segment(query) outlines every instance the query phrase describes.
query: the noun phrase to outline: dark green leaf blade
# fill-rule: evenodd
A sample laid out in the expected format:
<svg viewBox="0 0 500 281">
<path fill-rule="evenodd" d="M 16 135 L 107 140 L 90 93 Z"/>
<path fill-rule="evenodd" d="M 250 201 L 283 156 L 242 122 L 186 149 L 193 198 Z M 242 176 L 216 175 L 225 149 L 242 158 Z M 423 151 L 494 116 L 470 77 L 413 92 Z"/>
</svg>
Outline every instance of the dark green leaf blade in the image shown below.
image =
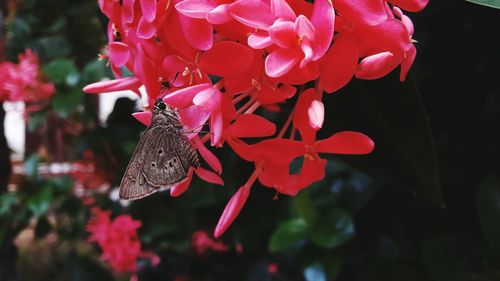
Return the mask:
<svg viewBox="0 0 500 281">
<path fill-rule="evenodd" d="M 341 209 L 334 209 L 329 211 L 319 225 L 312 231 L 311 238 L 313 242 L 321 246 L 329 248 L 336 247 L 341 245 L 350 239 L 355 234 L 353 222 L 349 214 Z"/>
<path fill-rule="evenodd" d="M 276 231 L 272 235 L 269 245 L 270 251 L 278 251 L 283 249 L 301 240 L 306 239 L 309 231 L 309 228 L 305 220 L 299 218 L 291 220 L 280 225 Z"/>
<path fill-rule="evenodd" d="M 74 86 L 78 83 L 80 78 L 79 76 L 79 72 L 72 60 L 64 59 L 57 59 L 42 67 L 43 73 L 52 81 L 57 84 L 61 84 L 65 83 L 69 86 Z"/>
<path fill-rule="evenodd" d="M 415 87 L 411 82 L 399 83 L 395 81 L 387 83 L 386 79 L 393 79 L 394 75 L 383 79 L 372 81 L 355 81 L 341 91 L 331 96 L 328 106 L 327 116 L 333 120 L 327 120 L 324 124 L 334 124 L 334 128 L 326 128 L 322 131 L 329 132 L 347 130 L 361 131 L 371 137 L 375 143 L 375 149 L 370 155 L 362 156 L 341 156 L 342 159 L 352 166 L 367 174 L 380 183 L 409 190 L 434 203 L 442 206 L 443 204 L 434 146 L 425 110 Z"/>
<path fill-rule="evenodd" d="M 477 4 L 494 8 L 500 9 L 500 0 L 466 0 L 466 1 Z"/>
</svg>

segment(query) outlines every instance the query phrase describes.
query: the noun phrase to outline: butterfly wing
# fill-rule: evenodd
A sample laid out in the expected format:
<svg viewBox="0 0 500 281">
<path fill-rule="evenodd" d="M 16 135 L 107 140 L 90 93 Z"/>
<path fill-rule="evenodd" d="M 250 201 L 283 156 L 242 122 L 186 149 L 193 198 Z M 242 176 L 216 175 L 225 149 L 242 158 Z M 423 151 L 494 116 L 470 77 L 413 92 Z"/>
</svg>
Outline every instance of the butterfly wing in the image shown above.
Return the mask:
<svg viewBox="0 0 500 281">
<path fill-rule="evenodd" d="M 181 133 L 174 133 L 163 127 L 158 127 L 151 130 L 155 130 L 158 138 L 146 146 L 145 143 L 145 159 L 149 160 L 142 168 L 142 172 L 148 184 L 156 188 L 166 189 L 179 183 L 186 179 L 191 164 L 185 150 L 186 145 L 191 146 L 188 139 Z"/>
<path fill-rule="evenodd" d="M 141 171 L 145 163 L 145 159 L 144 157 L 145 151 L 143 147 L 145 144 L 151 142 L 155 137 L 154 135 L 148 128 L 144 133 L 135 149 L 135 150 L 127 167 L 121 182 L 120 187 L 119 194 L 120 198 L 125 199 L 132 200 L 139 199 L 154 193 L 159 190 L 148 184 Z"/>
</svg>

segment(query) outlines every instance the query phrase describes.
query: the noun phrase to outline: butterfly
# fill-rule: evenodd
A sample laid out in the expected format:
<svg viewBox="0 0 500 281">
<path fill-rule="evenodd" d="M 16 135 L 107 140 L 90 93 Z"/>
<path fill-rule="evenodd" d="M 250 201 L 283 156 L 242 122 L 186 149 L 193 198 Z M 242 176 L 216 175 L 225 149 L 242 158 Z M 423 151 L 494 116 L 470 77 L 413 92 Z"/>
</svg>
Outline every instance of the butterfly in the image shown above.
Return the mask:
<svg viewBox="0 0 500 281">
<path fill-rule="evenodd" d="M 158 99 L 155 103 L 152 115 L 151 123 L 145 131 L 136 147 L 134 152 L 126 169 L 120 185 L 119 195 L 121 199 L 133 200 L 142 198 L 152 194 L 158 191 L 168 189 L 182 182 L 187 179 L 190 167 L 198 168 L 200 164 L 197 152 L 191 144 L 184 131 L 178 113 L 164 102 L 162 99 Z"/>
</svg>

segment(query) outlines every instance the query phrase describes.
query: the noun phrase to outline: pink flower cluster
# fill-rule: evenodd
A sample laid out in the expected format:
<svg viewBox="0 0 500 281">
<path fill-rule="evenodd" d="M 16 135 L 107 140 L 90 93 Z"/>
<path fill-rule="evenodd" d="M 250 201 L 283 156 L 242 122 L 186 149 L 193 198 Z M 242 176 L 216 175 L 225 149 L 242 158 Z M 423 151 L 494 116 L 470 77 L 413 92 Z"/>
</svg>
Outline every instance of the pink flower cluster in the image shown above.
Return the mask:
<svg viewBox="0 0 500 281">
<path fill-rule="evenodd" d="M 401 11 L 420 11 L 429 0 L 316 0 L 312 3 L 300 0 L 99 0 L 101 10 L 109 19 L 107 53 L 102 56 L 107 58 L 117 79 L 89 85 L 83 89 L 90 94 L 122 90 L 132 90 L 139 94 L 139 87 L 144 86 L 151 105 L 156 98 L 163 97 L 165 102 L 177 110 L 186 129 L 193 144 L 211 169 L 200 168 L 190 171 L 189 179 L 171 189 L 171 195 L 178 196 L 187 189 L 193 173 L 210 183 L 223 184 L 221 163 L 205 145 L 220 147 L 227 144 L 243 159 L 254 164 L 255 170 L 229 201 L 215 230 L 215 237 L 222 235 L 240 212 L 255 180 L 284 194 L 293 195 L 324 177 L 325 161 L 319 154 L 369 154 L 374 148 L 373 140 L 361 133 L 349 131 L 339 132 L 325 139 L 316 139 L 316 132 L 323 127 L 325 109 L 323 102 L 324 92 L 331 93 L 343 87 L 354 77 L 361 79 L 374 79 L 384 76 L 400 65 L 403 81 L 417 54 L 412 40 L 413 28 L 412 21 Z M 282 104 L 296 99 L 294 109 L 278 131 L 274 123 L 257 114 L 259 109 L 279 113 Z M 302 159 L 303 163 L 299 173 L 291 173 L 289 167 L 294 159 Z M 151 112 L 140 112 L 134 116 L 148 126 Z M 200 138 L 197 133 L 207 123 L 210 134 Z M 132 72 L 135 77 L 122 77 L 124 67 Z"/>
<path fill-rule="evenodd" d="M 108 262 L 109 266 L 118 274 L 125 273 L 129 273 L 133 274 L 137 273 L 137 262 L 138 258 L 146 258 L 150 259 L 153 265 L 157 265 L 160 261 L 159 257 L 150 252 L 141 251 L 141 243 L 138 238 L 137 229 L 141 226 L 141 222 L 133 219 L 128 215 L 121 215 L 112 220 L 110 219 L 111 211 L 104 211 L 96 207 L 92 208 L 92 216 L 88 223 L 86 229 L 90 234 L 88 241 L 97 243 L 102 248 L 102 259 Z"/>
<path fill-rule="evenodd" d="M 15 101 L 34 102 L 44 100 L 50 97 L 55 91 L 55 86 L 51 83 L 45 82 L 39 70 L 39 63 L 38 56 L 30 50 L 28 48 L 24 53 L 19 55 L 19 63 L 17 64 L 8 61 L 0 63 L 0 101 Z"/>
<path fill-rule="evenodd" d="M 192 240 L 191 242 L 193 249 L 197 255 L 203 255 L 209 251 L 222 252 L 228 251 L 230 249 L 227 245 L 220 241 L 215 240 L 209 236 L 208 232 L 199 230 L 200 231 L 195 231 L 192 235 Z"/>
</svg>

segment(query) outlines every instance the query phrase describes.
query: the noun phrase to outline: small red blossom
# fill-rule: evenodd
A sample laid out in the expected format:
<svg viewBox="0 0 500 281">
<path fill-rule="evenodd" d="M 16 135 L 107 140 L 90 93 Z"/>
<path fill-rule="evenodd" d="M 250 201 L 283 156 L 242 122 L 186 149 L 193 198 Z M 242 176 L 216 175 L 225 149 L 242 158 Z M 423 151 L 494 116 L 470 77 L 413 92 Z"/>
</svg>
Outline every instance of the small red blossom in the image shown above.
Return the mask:
<svg viewBox="0 0 500 281">
<path fill-rule="evenodd" d="M 267 271 L 271 274 L 275 274 L 279 272 L 279 267 L 277 263 L 269 263 L 267 269 Z"/>
<path fill-rule="evenodd" d="M 194 250 L 197 255 L 201 255 L 205 254 L 209 250 L 217 252 L 224 252 L 229 250 L 229 247 L 220 241 L 215 240 L 211 238 L 207 232 L 203 231 L 195 231 L 192 236 L 192 246 Z"/>
<path fill-rule="evenodd" d="M 101 258 L 107 262 L 114 272 L 120 274 L 124 273 L 135 274 L 138 270 L 136 261 L 140 258 L 146 258 L 150 260 L 152 265 L 157 265 L 160 261 L 158 257 L 152 253 L 141 250 L 141 243 L 138 237 L 137 230 L 141 225 L 141 222 L 133 219 L 128 215 L 121 215 L 112 220 L 110 219 L 111 211 L 104 211 L 96 207 L 92 208 L 92 216 L 89 221 L 86 228 L 90 235 L 87 240 L 90 242 L 96 242 L 102 250 L 102 254 Z"/>
<path fill-rule="evenodd" d="M 326 161 L 321 154 L 366 154 L 374 150 L 374 143 L 369 137 L 359 132 L 345 131 L 332 134 L 327 139 L 316 139 L 316 132 L 323 128 L 328 109 L 323 92 L 332 93 L 342 88 L 354 77 L 361 79 L 376 79 L 384 76 L 400 65 L 400 81 L 404 80 L 416 56 L 413 36 L 414 28 L 412 21 L 403 11 L 416 12 L 424 8 L 429 0 L 317 0 L 313 1 L 265 0 L 158 0 L 99 0 L 99 7 L 109 19 L 107 52 L 101 56 L 108 60 L 117 79 L 91 84 L 83 89 L 90 94 L 130 89 L 141 96 L 139 89 L 144 85 L 149 105 L 159 97 L 177 111 L 184 126 L 184 131 L 207 165 L 189 171 L 187 180 L 169 190 L 172 196 L 179 196 L 189 187 L 193 174 L 208 182 L 223 185 L 221 162 L 210 149 L 227 145 L 244 160 L 254 164 L 255 170 L 228 201 L 213 234 L 219 238 L 237 217 L 249 197 L 251 188 L 256 181 L 283 194 L 292 195 L 324 178 Z M 260 115 L 260 109 L 278 113 L 284 104 L 294 102 L 293 110 L 283 124 L 276 124 Z M 133 116 L 146 125 L 150 122 L 151 112 L 136 112 Z M 291 173 L 289 166 L 295 160 L 303 164 L 298 173 Z M 124 68 L 133 73 L 133 77 L 124 77 Z M 209 135 L 200 135 L 202 130 L 210 131 Z"/>
<path fill-rule="evenodd" d="M 55 91 L 55 87 L 51 82 L 46 82 L 42 74 L 39 69 L 39 60 L 37 55 L 30 50 L 28 48 L 24 53 L 19 55 L 19 60 L 18 64 L 7 62 L 0 63 L 0 77 L 3 77 L 0 81 L 0 100 L 32 102 L 38 102 L 48 99 Z"/>
</svg>

